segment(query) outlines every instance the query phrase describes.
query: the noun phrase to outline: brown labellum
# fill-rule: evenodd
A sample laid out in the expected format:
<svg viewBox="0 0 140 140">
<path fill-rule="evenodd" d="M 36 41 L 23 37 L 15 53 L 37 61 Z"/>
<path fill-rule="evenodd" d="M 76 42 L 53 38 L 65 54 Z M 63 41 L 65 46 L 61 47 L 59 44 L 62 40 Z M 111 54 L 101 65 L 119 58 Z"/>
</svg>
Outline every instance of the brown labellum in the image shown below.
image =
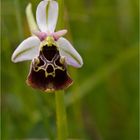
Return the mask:
<svg viewBox="0 0 140 140">
<path fill-rule="evenodd" d="M 71 85 L 73 81 L 72 80 L 67 72 L 66 65 L 64 60 L 65 60 L 64 58 L 60 56 L 59 51 L 58 51 L 56 46 L 52 45 L 53 46 L 49 46 L 45 45 L 47 46 L 42 47 L 42 51 L 41 49 L 39 56 L 32 61 L 31 66 L 30 72 L 27 79 L 27 84 L 34 88 L 42 90 L 47 92 L 50 91 L 65 89 Z"/>
</svg>

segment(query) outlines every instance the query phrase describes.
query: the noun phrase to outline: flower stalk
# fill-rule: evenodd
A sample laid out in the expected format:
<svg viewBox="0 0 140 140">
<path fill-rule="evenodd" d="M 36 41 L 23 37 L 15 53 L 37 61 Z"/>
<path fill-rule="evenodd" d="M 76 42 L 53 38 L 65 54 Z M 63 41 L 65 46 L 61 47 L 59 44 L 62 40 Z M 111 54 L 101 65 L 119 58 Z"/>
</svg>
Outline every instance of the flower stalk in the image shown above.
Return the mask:
<svg viewBox="0 0 140 140">
<path fill-rule="evenodd" d="M 62 90 L 58 90 L 60 91 L 56 91 L 55 93 L 56 109 L 56 115 L 57 123 L 56 121 L 57 127 L 57 140 L 66 140 L 68 135 L 67 127 L 67 123 L 66 110 L 64 100 L 64 91 Z"/>
</svg>

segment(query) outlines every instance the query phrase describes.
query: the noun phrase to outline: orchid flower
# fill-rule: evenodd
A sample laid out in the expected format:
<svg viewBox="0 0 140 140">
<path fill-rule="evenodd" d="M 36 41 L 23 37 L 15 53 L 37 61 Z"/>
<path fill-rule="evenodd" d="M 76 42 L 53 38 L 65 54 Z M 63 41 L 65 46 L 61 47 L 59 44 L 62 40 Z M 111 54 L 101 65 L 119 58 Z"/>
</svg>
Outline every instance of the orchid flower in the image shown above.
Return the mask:
<svg viewBox="0 0 140 140">
<path fill-rule="evenodd" d="M 79 68 L 83 65 L 83 61 L 81 57 L 71 44 L 66 38 L 62 37 L 63 36 L 67 33 L 67 30 L 62 30 L 55 32 L 56 22 L 57 24 L 58 12 L 58 3 L 54 0 L 43 0 L 38 4 L 36 12 L 36 19 L 38 27 L 38 30 L 34 31 L 32 31 L 33 35 L 26 39 L 17 47 L 12 56 L 12 61 L 16 63 L 17 62 L 25 61 L 27 60 L 31 60 L 30 72 L 27 78 L 27 84 L 32 87 L 38 89 L 45 91 L 52 91 L 57 90 L 64 89 L 68 87 L 72 84 L 73 80 L 70 77 L 67 71 L 67 65 L 70 65 L 74 67 Z"/>
</svg>

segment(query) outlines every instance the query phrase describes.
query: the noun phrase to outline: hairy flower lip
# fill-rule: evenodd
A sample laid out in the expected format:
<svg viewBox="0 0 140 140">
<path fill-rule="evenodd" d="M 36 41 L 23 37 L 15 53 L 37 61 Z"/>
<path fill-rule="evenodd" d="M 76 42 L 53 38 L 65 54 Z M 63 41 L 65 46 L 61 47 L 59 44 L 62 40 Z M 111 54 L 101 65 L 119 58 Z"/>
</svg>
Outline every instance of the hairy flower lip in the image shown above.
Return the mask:
<svg viewBox="0 0 140 140">
<path fill-rule="evenodd" d="M 44 46 L 48 51 L 48 53 L 53 50 L 55 53 L 54 55 L 50 56 L 51 60 L 49 59 L 48 61 L 48 59 L 44 53 L 40 53 L 38 58 L 34 59 L 32 62 L 30 72 L 27 79 L 27 84 L 32 87 L 38 89 L 39 89 L 46 92 L 51 91 L 59 90 L 68 88 L 73 82 L 73 80 L 72 80 L 67 72 L 66 65 L 61 60 L 60 62 L 61 57 L 59 52 L 56 47 L 57 46 L 52 46 L 51 48 L 48 46 Z M 43 60 L 43 64 L 41 61 Z M 36 71 L 36 67 L 38 67 L 37 69 Z M 64 59 L 63 56 L 62 59 Z M 43 49 L 42 51 L 44 51 Z M 40 64 L 41 63 L 41 66 Z"/>
</svg>

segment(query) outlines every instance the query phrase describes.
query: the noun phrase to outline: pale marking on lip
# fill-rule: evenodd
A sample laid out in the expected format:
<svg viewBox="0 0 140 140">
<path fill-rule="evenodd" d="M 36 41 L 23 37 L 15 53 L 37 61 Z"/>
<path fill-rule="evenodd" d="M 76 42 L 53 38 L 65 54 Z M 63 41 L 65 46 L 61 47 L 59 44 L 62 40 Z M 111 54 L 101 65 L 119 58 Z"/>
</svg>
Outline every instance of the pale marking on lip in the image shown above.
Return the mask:
<svg viewBox="0 0 140 140">
<path fill-rule="evenodd" d="M 35 58 L 34 60 L 35 62 L 33 64 L 33 68 L 35 72 L 38 72 L 40 70 L 44 70 L 45 74 L 45 78 L 46 77 L 50 75 L 54 77 L 55 77 L 56 74 L 55 73 L 56 69 L 57 70 L 65 71 L 65 68 L 60 66 L 56 64 L 56 62 L 59 56 L 55 55 L 52 59 L 51 61 L 47 60 L 44 56 L 45 55 L 42 56 L 41 54 L 42 58 L 41 56 L 39 60 L 39 58 Z M 48 73 L 47 71 L 48 65 L 51 65 L 53 68 L 53 72 Z M 40 59 L 45 63 L 41 66 L 36 66 L 40 63 Z M 59 59 L 59 62 L 63 65 L 61 61 L 61 56 Z"/>
</svg>

